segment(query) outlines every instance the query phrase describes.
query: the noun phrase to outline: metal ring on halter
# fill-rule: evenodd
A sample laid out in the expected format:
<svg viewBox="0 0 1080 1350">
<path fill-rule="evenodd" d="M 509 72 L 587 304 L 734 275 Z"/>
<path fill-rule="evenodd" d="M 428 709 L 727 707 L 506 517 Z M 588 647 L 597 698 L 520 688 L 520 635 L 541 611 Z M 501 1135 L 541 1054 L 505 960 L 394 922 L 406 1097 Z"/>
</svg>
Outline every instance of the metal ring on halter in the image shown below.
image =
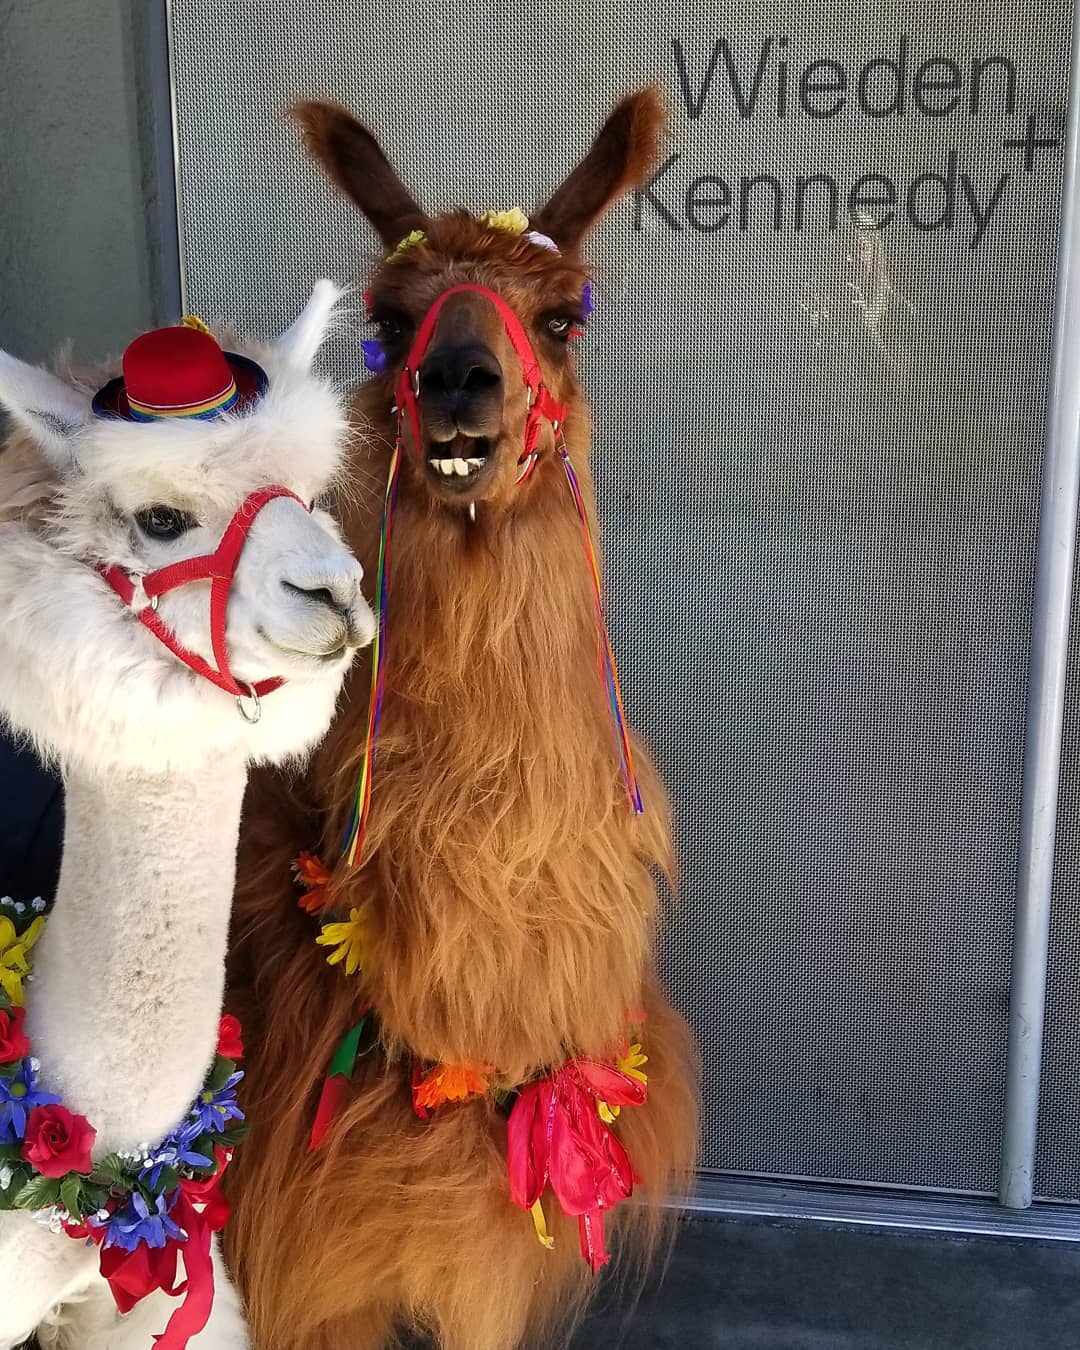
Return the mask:
<svg viewBox="0 0 1080 1350">
<path fill-rule="evenodd" d="M 252 725 L 258 723 L 261 718 L 261 701 L 257 692 L 253 685 L 240 681 L 236 681 L 240 688 L 247 691 L 246 697 L 255 705 L 250 713 L 245 706 L 245 695 L 236 695 L 236 702 L 238 710 L 245 721 Z"/>
<path fill-rule="evenodd" d="M 137 585 L 141 588 L 145 577 L 145 573 L 137 572 L 129 572 L 128 576 L 133 585 Z M 153 612 L 157 612 L 159 597 L 155 595 L 151 597 L 146 597 L 150 608 Z M 145 597 L 145 589 L 143 592 Z"/>
</svg>

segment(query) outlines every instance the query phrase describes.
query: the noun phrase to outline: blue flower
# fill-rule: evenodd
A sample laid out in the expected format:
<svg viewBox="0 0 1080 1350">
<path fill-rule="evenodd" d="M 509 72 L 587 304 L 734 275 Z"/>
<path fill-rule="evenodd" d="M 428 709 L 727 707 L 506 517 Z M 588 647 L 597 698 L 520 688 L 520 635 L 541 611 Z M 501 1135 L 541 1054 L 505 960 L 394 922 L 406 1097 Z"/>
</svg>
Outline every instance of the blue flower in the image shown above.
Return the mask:
<svg viewBox="0 0 1080 1350">
<path fill-rule="evenodd" d="M 60 1097 L 37 1088 L 35 1064 L 30 1058 L 24 1058 L 13 1077 L 0 1076 L 0 1144 L 10 1145 L 21 1142 L 25 1136 L 29 1112 L 38 1106 L 59 1103 Z"/>
<path fill-rule="evenodd" d="M 90 1223 L 96 1227 L 104 1227 L 106 1231 L 102 1246 L 106 1248 L 115 1246 L 131 1253 L 142 1243 L 151 1248 L 164 1248 L 170 1240 L 186 1242 L 186 1234 L 168 1215 L 178 1193 L 156 1196 L 152 1209 L 140 1191 L 135 1191 L 127 1204 L 110 1215 L 107 1220 L 90 1219 Z"/>
<path fill-rule="evenodd" d="M 189 1125 L 199 1125 L 198 1133 L 222 1134 L 231 1120 L 243 1121 L 244 1115 L 237 1102 L 235 1088 L 244 1076 L 243 1071 L 235 1071 L 216 1092 L 202 1091 L 187 1119 Z"/>
<path fill-rule="evenodd" d="M 139 1174 L 140 1180 L 144 1180 L 153 1190 L 158 1185 L 162 1169 L 166 1167 L 179 1171 L 182 1165 L 191 1168 L 203 1168 L 213 1165 L 214 1159 L 193 1151 L 190 1146 L 193 1139 L 178 1137 L 178 1133 L 167 1139 L 155 1150 Z M 196 1134 L 201 1133 L 193 1124 L 192 1128 Z"/>
<path fill-rule="evenodd" d="M 362 357 L 364 364 L 368 371 L 377 374 L 381 374 L 385 372 L 388 366 L 388 357 L 382 342 L 378 339 L 366 339 L 361 342 Z"/>
</svg>

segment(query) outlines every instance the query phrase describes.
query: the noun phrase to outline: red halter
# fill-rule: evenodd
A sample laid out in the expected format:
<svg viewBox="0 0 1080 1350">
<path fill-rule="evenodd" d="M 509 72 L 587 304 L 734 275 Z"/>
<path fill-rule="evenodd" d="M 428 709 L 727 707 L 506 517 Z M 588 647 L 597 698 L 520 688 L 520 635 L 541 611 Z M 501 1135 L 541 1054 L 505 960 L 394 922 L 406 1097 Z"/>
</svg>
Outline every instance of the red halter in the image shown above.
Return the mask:
<svg viewBox="0 0 1080 1350">
<path fill-rule="evenodd" d="M 215 551 L 168 565 L 148 574 L 127 573 L 117 565 L 99 564 L 98 571 L 128 607 L 138 606 L 137 619 L 188 667 L 223 690 L 236 696 L 238 708 L 248 722 L 257 722 L 261 714 L 260 697 L 282 686 L 286 681 L 275 677 L 248 684 L 238 681 L 229 668 L 226 643 L 226 616 L 229 594 L 245 541 L 258 513 L 274 498 L 289 497 L 308 507 L 291 490 L 275 484 L 256 490 L 245 499 L 230 520 Z M 156 613 L 159 596 L 183 585 L 206 579 L 211 580 L 210 625 L 212 648 L 217 668 L 181 644 Z M 244 703 L 245 697 L 254 703 L 250 713 Z"/>
<path fill-rule="evenodd" d="M 447 290 L 436 300 L 421 322 L 397 382 L 395 398 L 397 415 L 407 417 L 416 452 L 421 454 L 421 433 L 418 403 L 420 384 L 420 365 L 432 339 L 441 308 L 450 297 L 463 292 L 475 292 L 485 297 L 496 307 L 520 363 L 523 381 L 528 391 L 529 401 L 521 455 L 518 462 L 523 467 L 517 481 L 522 483 L 529 477 L 538 459 L 537 443 L 542 419 L 548 420 L 556 433 L 566 416 L 566 407 L 555 400 L 544 384 L 540 364 L 523 326 L 515 313 L 503 298 L 488 288 L 472 283 L 463 283 Z"/>
</svg>

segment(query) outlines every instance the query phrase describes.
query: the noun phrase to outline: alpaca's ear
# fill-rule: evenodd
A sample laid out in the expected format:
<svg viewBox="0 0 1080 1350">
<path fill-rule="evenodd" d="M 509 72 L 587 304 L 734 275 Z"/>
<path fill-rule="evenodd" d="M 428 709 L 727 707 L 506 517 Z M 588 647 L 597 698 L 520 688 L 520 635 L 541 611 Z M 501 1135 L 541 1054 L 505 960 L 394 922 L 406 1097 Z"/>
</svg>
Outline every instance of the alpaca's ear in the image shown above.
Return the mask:
<svg viewBox="0 0 1080 1350">
<path fill-rule="evenodd" d="M 0 407 L 8 412 L 16 424 L 26 431 L 44 453 L 54 471 L 65 473 L 72 467 L 75 439 L 91 418 L 90 398 L 48 371 L 24 363 L 0 350 Z"/>
<path fill-rule="evenodd" d="M 534 215 L 532 223 L 535 229 L 551 238 L 565 251 L 573 251 L 590 228 L 617 198 L 627 191 L 646 182 L 659 154 L 667 117 L 664 99 L 657 88 L 651 87 L 625 97 L 613 110 L 584 158 L 556 191 L 546 206 Z"/>
<path fill-rule="evenodd" d="M 277 341 L 275 346 L 290 366 L 304 375 L 310 370 L 316 356 L 334 323 L 336 303 L 346 292 L 331 281 L 323 279 L 316 282 L 310 298 L 301 314 Z"/>
<path fill-rule="evenodd" d="M 321 163 L 340 190 L 349 197 L 370 222 L 387 248 L 392 248 L 412 230 L 422 228 L 426 222 L 424 214 L 402 182 L 370 131 L 342 106 L 326 101 L 301 101 L 291 105 L 290 114 L 303 131 L 307 151 Z"/>
</svg>

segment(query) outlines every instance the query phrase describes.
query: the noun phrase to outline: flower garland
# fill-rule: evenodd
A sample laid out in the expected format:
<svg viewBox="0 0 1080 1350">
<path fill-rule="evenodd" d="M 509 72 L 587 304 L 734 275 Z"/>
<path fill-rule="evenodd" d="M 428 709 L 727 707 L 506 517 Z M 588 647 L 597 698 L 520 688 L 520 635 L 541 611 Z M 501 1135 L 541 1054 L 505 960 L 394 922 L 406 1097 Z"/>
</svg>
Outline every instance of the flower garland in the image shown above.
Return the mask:
<svg viewBox="0 0 1080 1350">
<path fill-rule="evenodd" d="M 414 1113 L 425 1121 L 438 1107 L 488 1095 L 507 1117 L 507 1163 L 511 1200 L 531 1215 L 538 1241 L 550 1250 L 555 1243 L 547 1228 L 542 1201 L 549 1186 L 564 1215 L 578 1217 L 582 1255 L 595 1273 L 610 1260 L 604 1237 L 603 1213 L 632 1194 L 635 1178 L 630 1158 L 613 1129 L 623 1107 L 639 1106 L 647 1100 L 646 1056 L 640 1042 L 626 1043 L 611 1063 L 570 1055 L 562 1065 L 511 1091 L 500 1089 L 491 1082 L 492 1066 L 428 1064 L 413 1060 L 411 1090 Z M 316 856 L 303 851 L 294 865 L 295 878 L 304 891 L 297 905 L 321 921 L 317 944 L 331 949 L 325 960 L 351 976 L 362 971 L 366 944 L 362 911 L 352 908 L 346 913 L 333 907 L 330 890 L 333 875 Z M 335 1052 L 318 1104 L 309 1148 L 317 1149 L 346 1098 L 358 1060 L 377 1048 L 378 1036 L 375 1011 L 369 1003 Z M 632 1019 L 637 1026 L 646 1020 L 643 1011 Z"/>
<path fill-rule="evenodd" d="M 45 924 L 47 907 L 40 899 L 27 906 L 4 897 L 0 902 L 0 1210 L 25 1210 L 55 1231 L 100 1247 L 100 1269 L 122 1314 L 156 1289 L 186 1297 L 157 1341 L 158 1350 L 180 1350 L 206 1325 L 213 1303 L 213 1273 L 210 1258 L 211 1235 L 225 1226 L 229 1205 L 217 1188 L 234 1149 L 248 1131 L 235 1092 L 243 1074 L 236 1066 L 243 1053 L 239 1022 L 228 1014 L 221 1019 L 217 1051 L 199 1095 L 179 1125 L 155 1145 L 93 1158 L 97 1132 L 85 1117 L 71 1111 L 41 1085 L 41 1068 L 25 1032 L 24 982 L 32 979 L 30 954 Z M 187 1279 L 179 1283 L 177 1261 L 182 1255 Z"/>
</svg>

